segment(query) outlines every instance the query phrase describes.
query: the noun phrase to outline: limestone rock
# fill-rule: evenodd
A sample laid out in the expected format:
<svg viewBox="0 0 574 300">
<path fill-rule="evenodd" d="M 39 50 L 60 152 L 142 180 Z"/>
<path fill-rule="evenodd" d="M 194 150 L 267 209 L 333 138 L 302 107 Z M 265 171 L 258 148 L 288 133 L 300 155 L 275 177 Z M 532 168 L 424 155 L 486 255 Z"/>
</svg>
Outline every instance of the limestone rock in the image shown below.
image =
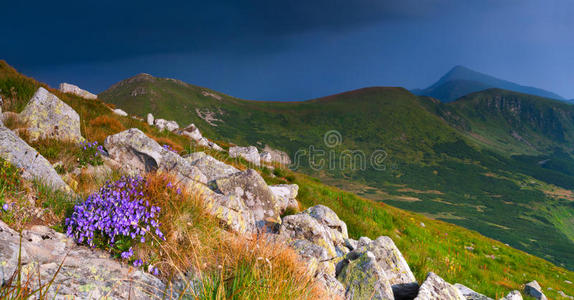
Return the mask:
<svg viewBox="0 0 574 300">
<path fill-rule="evenodd" d="M 202 134 L 201 133 L 197 127 L 193 124 L 191 124 L 186 127 L 180 130 L 179 132 L 182 136 L 183 135 L 190 137 L 192 140 L 197 141 L 198 141 L 203 138 Z"/>
<path fill-rule="evenodd" d="M 570 300 L 574 299 L 574 297 L 566 294 L 562 291 L 560 291 L 562 290 L 558 291 L 558 294 L 562 297 L 568 299 L 572 299 Z"/>
<path fill-rule="evenodd" d="M 258 229 L 253 215 L 242 200 L 234 195 L 223 195 L 212 191 L 206 188 L 202 193 L 206 202 L 208 211 L 228 227 L 233 230 L 239 233 L 257 233 Z"/>
<path fill-rule="evenodd" d="M 236 173 L 241 171 L 232 166 L 217 160 L 211 156 L 206 155 L 192 162 L 192 165 L 196 167 L 207 177 L 207 182 L 211 181 L 229 176 Z"/>
<path fill-rule="evenodd" d="M 264 151 L 260 153 L 260 158 L 261 162 L 269 163 L 273 163 L 272 156 L 269 152 L 265 151 Z"/>
<path fill-rule="evenodd" d="M 279 223 L 279 207 L 277 202 L 264 180 L 255 170 L 249 169 L 248 170 L 230 175 L 226 177 L 215 180 L 215 185 L 218 191 L 225 195 L 239 198 L 253 214 L 257 227 L 262 228 L 269 222 Z"/>
<path fill-rule="evenodd" d="M 484 295 L 480 294 L 469 288 L 461 284 L 457 283 L 453 285 L 455 286 L 467 300 L 492 300 L 492 298 L 490 298 Z"/>
<path fill-rule="evenodd" d="M 229 154 L 232 158 L 241 157 L 257 166 L 261 165 L 260 164 L 260 158 L 259 153 L 256 147 L 253 146 L 245 147 L 234 146 L 229 148 Z"/>
<path fill-rule="evenodd" d="M 263 150 L 265 152 L 269 153 L 271 157 L 271 161 L 279 163 L 283 165 L 287 165 L 291 164 L 291 160 L 289 156 L 286 152 L 274 149 L 266 145 Z"/>
<path fill-rule="evenodd" d="M 512 291 L 503 298 L 500 300 L 523 300 L 523 298 L 520 292 L 516 290 Z"/>
<path fill-rule="evenodd" d="M 419 292 L 415 300 L 452 300 L 464 300 L 466 299 L 458 289 L 445 281 L 440 277 L 434 273 L 430 272 L 423 283 L 420 287 Z"/>
<path fill-rule="evenodd" d="M 348 264 L 337 277 L 342 284 L 342 285 L 346 287 L 346 295 L 347 299 L 394 299 L 393 292 L 386 273 L 380 266 L 374 254 L 368 251 Z"/>
<path fill-rule="evenodd" d="M 45 89 L 40 87 L 36 92 L 20 115 L 20 119 L 27 123 L 29 136 L 33 140 L 41 138 L 49 138 L 66 141 L 80 142 L 84 140 L 81 135 L 80 124 L 80 117 L 77 112 L 65 103 Z"/>
<path fill-rule="evenodd" d="M 347 256 L 359 255 L 367 251 L 373 253 L 379 265 L 386 273 L 389 282 L 392 287 L 395 298 L 400 299 L 413 299 L 417 295 L 419 288 L 418 283 L 402 254 L 390 237 L 382 236 L 373 241 L 369 239 L 361 238 L 358 242 L 357 248 L 352 251 Z"/>
<path fill-rule="evenodd" d="M 148 113 L 146 119 L 147 123 L 149 126 L 153 126 L 154 124 L 154 116 L 150 113 Z"/>
<path fill-rule="evenodd" d="M 205 147 L 209 147 L 209 140 L 207 138 L 203 137 L 198 140 L 197 141 L 198 145 L 201 146 Z"/>
<path fill-rule="evenodd" d="M 147 136 L 138 129 L 132 128 L 114 135 L 109 136 L 105 139 L 104 146 L 108 152 L 111 159 L 121 164 L 123 169 L 129 173 L 137 173 L 148 172 L 157 170 L 174 173 L 183 184 L 203 183 L 207 183 L 207 178 L 202 172 L 188 161 L 177 154 L 167 150 L 162 147 L 155 141 Z"/>
<path fill-rule="evenodd" d="M 220 146 L 214 142 L 210 141 L 208 141 L 208 146 L 212 149 L 218 151 L 224 151 L 224 149 Z"/>
<path fill-rule="evenodd" d="M 54 278 L 46 297 L 52 299 L 57 295 L 58 299 L 68 298 L 89 299 L 109 298 L 114 299 L 147 299 L 168 296 L 163 294 L 166 287 L 159 279 L 138 269 L 122 264 L 112 259 L 108 253 L 77 245 L 64 235 L 44 226 L 35 226 L 28 230 L 23 231 L 22 248 L 22 273 L 24 277 L 31 276 L 30 281 L 32 288 L 37 288 L 39 279 L 44 285 Z M 20 235 L 0 221 L 0 262 L 0 281 L 4 282 L 12 276 L 17 268 Z M 62 261 L 62 267 L 57 276 L 54 277 Z M 38 275 L 38 268 L 40 272 L 40 279 Z"/>
<path fill-rule="evenodd" d="M 274 185 L 270 186 L 269 187 L 271 191 L 276 198 L 279 204 L 280 211 L 282 212 L 289 208 L 297 210 L 299 209 L 299 205 L 296 199 L 298 192 L 299 187 L 295 184 L 282 184 L 278 185 Z"/>
<path fill-rule="evenodd" d="M 174 121 L 170 121 L 163 119 L 155 119 L 154 122 L 154 124 L 160 131 L 167 130 L 172 132 L 177 130 L 179 129 L 179 125 Z"/>
<path fill-rule="evenodd" d="M 187 154 L 183 156 L 182 157 L 187 160 L 191 163 L 193 163 L 198 160 L 207 156 L 209 156 L 204 152 L 193 152 L 195 153 Z"/>
<path fill-rule="evenodd" d="M 97 99 L 97 95 L 94 94 L 82 89 L 75 85 L 67 83 L 61 83 L 59 87 L 60 92 L 69 93 L 88 99 L 92 100 Z"/>
<path fill-rule="evenodd" d="M 524 291 L 526 295 L 533 297 L 539 300 L 547 300 L 547 298 L 542 291 L 542 289 L 538 282 L 535 280 L 531 282 L 530 282 L 525 285 Z"/>
<path fill-rule="evenodd" d="M 37 179 L 51 186 L 56 189 L 64 191 L 71 191 L 71 190 L 54 169 L 48 160 L 47 160 L 34 149 L 21 139 L 12 131 L 4 126 L 0 126 L 0 157 L 1 157 L 16 167 L 23 170 L 22 176 L 28 180 L 32 180 Z"/>
<path fill-rule="evenodd" d="M 124 111 L 120 109 L 115 109 L 114 108 L 113 113 L 117 115 L 126 117 L 128 116 L 127 112 Z"/>
<path fill-rule="evenodd" d="M 345 294 L 346 290 L 344 286 L 334 277 L 324 273 L 321 273 L 316 276 L 317 281 L 323 285 L 328 294 L 329 299 L 345 299 Z"/>
</svg>

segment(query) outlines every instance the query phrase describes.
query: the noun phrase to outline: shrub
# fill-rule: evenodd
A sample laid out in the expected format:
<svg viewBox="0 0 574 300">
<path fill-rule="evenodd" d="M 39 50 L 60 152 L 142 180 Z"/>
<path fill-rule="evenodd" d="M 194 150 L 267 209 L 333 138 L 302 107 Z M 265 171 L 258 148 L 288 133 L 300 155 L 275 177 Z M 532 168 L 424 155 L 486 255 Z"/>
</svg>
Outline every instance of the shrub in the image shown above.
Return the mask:
<svg viewBox="0 0 574 300">
<path fill-rule="evenodd" d="M 95 193 L 91 195 L 82 203 L 75 206 L 72 216 L 65 221 L 68 236 L 73 237 L 79 243 L 84 243 L 91 246 L 107 249 L 114 255 L 133 262 L 134 266 L 140 267 L 144 262 L 138 259 L 132 260 L 133 248 L 136 244 L 148 242 L 155 238 L 165 239 L 160 229 L 159 216 L 160 208 L 149 204 L 143 192 L 145 182 L 142 177 L 123 177 L 119 180 L 108 184 Z"/>
<path fill-rule="evenodd" d="M 0 204 L 4 204 L 5 198 L 13 196 L 20 190 L 22 186 L 22 182 L 20 176 L 20 170 L 12 165 L 4 159 L 0 158 Z"/>
<path fill-rule="evenodd" d="M 83 142 L 80 144 L 81 150 L 78 154 L 78 161 L 81 166 L 91 165 L 95 166 L 104 164 L 103 163 L 102 155 L 104 154 L 104 150 L 102 146 L 96 141 L 91 143 L 87 142 Z"/>
</svg>

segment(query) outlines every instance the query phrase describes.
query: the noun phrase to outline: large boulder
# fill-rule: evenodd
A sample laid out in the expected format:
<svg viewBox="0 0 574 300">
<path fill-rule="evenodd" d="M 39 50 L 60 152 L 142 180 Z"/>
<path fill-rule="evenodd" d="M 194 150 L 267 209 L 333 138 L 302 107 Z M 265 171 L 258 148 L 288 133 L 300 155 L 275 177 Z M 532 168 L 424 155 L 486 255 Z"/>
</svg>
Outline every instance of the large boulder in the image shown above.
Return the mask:
<svg viewBox="0 0 574 300">
<path fill-rule="evenodd" d="M 167 291 L 162 281 L 150 274 L 121 263 L 111 258 L 109 253 L 77 245 L 64 235 L 44 226 L 34 226 L 30 229 L 22 232 L 22 240 L 19 234 L 0 221 L 0 284 L 10 279 L 18 269 L 18 259 L 21 239 L 21 272 L 25 281 L 28 277 L 31 289 L 38 288 L 38 282 L 46 284 L 53 280 L 49 288 L 43 291 L 48 298 L 62 299 L 66 298 L 89 299 L 146 299 L 168 297 L 178 295 L 164 295 Z M 61 268 L 58 272 L 61 263 Z"/>
<path fill-rule="evenodd" d="M 129 173 L 138 173 L 156 171 L 156 170 L 174 173 L 183 184 L 203 183 L 207 183 L 207 178 L 198 168 L 194 166 L 187 160 L 175 153 L 165 149 L 138 129 L 132 128 L 114 135 L 109 136 L 105 139 L 104 146 L 109 154 L 109 157 L 122 166 L 120 167 Z"/>
<path fill-rule="evenodd" d="M 394 299 L 392 288 L 386 273 L 381 267 L 373 253 L 367 251 L 360 256 L 349 263 L 337 276 L 338 279 L 346 289 L 346 298 L 355 300 L 364 299 Z"/>
<path fill-rule="evenodd" d="M 260 164 L 260 156 L 257 148 L 253 146 L 245 147 L 234 146 L 229 148 L 229 154 L 232 158 L 241 157 L 257 166 L 261 165 Z"/>
<path fill-rule="evenodd" d="M 71 190 L 54 169 L 48 160 L 47 160 L 34 149 L 21 139 L 12 131 L 4 126 L 0 125 L 0 157 L 7 161 L 19 169 L 24 170 L 22 175 L 25 179 L 32 180 L 38 180 L 52 187 L 52 188 L 64 191 L 71 191 Z"/>
<path fill-rule="evenodd" d="M 500 300 L 523 300 L 523 298 L 520 292 L 516 290 L 512 291 L 503 298 Z"/>
<path fill-rule="evenodd" d="M 456 287 L 467 300 L 493 300 L 493 299 L 481 294 L 476 292 L 468 287 L 458 283 L 454 284 L 455 288 Z"/>
<path fill-rule="evenodd" d="M 524 290 L 525 294 L 539 300 L 547 300 L 547 298 L 542 291 L 542 289 L 538 282 L 535 280 L 526 284 Z"/>
<path fill-rule="evenodd" d="M 207 182 L 222 178 L 227 177 L 241 171 L 234 167 L 226 164 L 208 155 L 206 155 L 194 161 L 193 160 L 192 165 L 196 167 L 207 177 Z"/>
<path fill-rule="evenodd" d="M 29 136 L 32 140 L 36 140 L 40 138 L 48 138 L 66 141 L 80 142 L 84 140 L 81 135 L 80 124 L 80 117 L 75 110 L 45 89 L 40 87 L 36 92 L 20 115 L 20 119 L 27 123 Z"/>
<path fill-rule="evenodd" d="M 279 185 L 273 185 L 269 187 L 271 191 L 276 198 L 278 202 L 281 213 L 282 212 L 288 209 L 292 209 L 297 210 L 299 209 L 299 205 L 296 199 L 298 192 L 299 187 L 295 184 L 281 184 Z"/>
<path fill-rule="evenodd" d="M 413 299 L 417 295 L 419 288 L 418 283 L 414 275 L 411 271 L 404 257 L 394 243 L 390 237 L 382 236 L 373 241 L 364 237 L 359 239 L 357 247 L 346 256 L 348 258 L 359 256 L 366 252 L 372 253 L 381 269 L 385 271 L 388 281 L 391 286 L 396 299 Z"/>
<path fill-rule="evenodd" d="M 224 195 L 214 192 L 209 189 L 204 189 L 201 193 L 206 202 L 206 206 L 210 214 L 216 217 L 227 227 L 239 233 L 245 234 L 246 233 L 256 233 L 260 230 L 256 225 L 255 219 L 251 211 L 240 198 L 234 195 Z"/>
<path fill-rule="evenodd" d="M 434 273 L 430 272 L 423 283 L 420 287 L 419 292 L 415 300 L 439 300 L 437 299 L 446 300 L 464 300 L 466 299 L 458 289 L 444 280 L 440 277 Z"/>
<path fill-rule="evenodd" d="M 241 200 L 252 213 L 255 219 L 257 228 L 262 228 L 269 223 L 280 223 L 279 214 L 279 206 L 274 196 L 262 177 L 254 170 L 249 169 L 248 170 L 230 175 L 226 177 L 215 179 L 215 186 L 216 190 L 226 196 L 237 197 Z"/>
<path fill-rule="evenodd" d="M 69 93 L 88 99 L 92 100 L 97 99 L 97 95 L 94 94 L 82 89 L 75 85 L 67 83 L 61 83 L 59 87 L 59 90 L 64 93 Z"/>
</svg>

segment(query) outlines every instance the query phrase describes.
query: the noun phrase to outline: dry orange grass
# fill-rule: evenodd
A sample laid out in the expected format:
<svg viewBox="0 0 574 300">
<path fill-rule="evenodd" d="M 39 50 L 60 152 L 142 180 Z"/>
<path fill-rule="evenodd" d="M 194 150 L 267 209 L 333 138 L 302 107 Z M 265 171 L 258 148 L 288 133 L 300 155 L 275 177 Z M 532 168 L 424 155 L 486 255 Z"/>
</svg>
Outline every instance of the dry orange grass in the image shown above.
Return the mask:
<svg viewBox="0 0 574 300">
<path fill-rule="evenodd" d="M 88 140 L 95 141 L 102 143 L 108 135 L 117 133 L 126 130 L 122 123 L 110 115 L 101 115 L 89 121 L 89 126 L 85 128 L 86 133 L 86 137 Z"/>
<path fill-rule="evenodd" d="M 203 290 L 195 291 L 194 298 L 227 299 L 325 299 L 322 289 L 316 284 L 308 273 L 305 266 L 294 251 L 285 245 L 266 241 L 255 237 L 242 236 L 222 230 L 219 221 L 208 213 L 202 195 L 196 189 L 190 188 L 178 191 L 174 177 L 163 173 L 155 173 L 146 175 L 145 193 L 151 203 L 161 207 L 160 217 L 161 227 L 166 237 L 165 242 L 144 245 L 136 249 L 136 256 L 158 267 L 164 277 L 182 276 L 190 270 L 203 284 Z M 167 187 L 171 181 L 173 187 Z"/>
</svg>

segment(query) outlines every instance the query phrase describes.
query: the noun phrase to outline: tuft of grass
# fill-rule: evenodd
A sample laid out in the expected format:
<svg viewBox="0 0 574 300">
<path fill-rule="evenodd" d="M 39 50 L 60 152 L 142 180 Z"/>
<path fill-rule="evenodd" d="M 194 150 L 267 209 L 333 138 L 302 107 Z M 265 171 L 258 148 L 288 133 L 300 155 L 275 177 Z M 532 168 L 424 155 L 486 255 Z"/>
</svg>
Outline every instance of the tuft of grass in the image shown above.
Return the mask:
<svg viewBox="0 0 574 300">
<path fill-rule="evenodd" d="M 295 252 L 285 245 L 272 243 L 256 238 L 246 238 L 223 230 L 218 220 L 208 213 L 202 193 L 192 187 L 183 188 L 175 186 L 176 179 L 172 176 L 163 173 L 147 174 L 144 192 L 151 204 L 162 207 L 160 215 L 161 229 L 166 235 L 166 242 L 137 245 L 135 252 L 136 257 L 151 263 L 160 269 L 162 276 L 169 278 L 177 276 L 185 278 L 187 272 L 192 271 L 200 281 L 200 287 L 188 292 L 196 299 L 299 299 L 322 298 L 322 291 L 313 281 Z"/>
</svg>

